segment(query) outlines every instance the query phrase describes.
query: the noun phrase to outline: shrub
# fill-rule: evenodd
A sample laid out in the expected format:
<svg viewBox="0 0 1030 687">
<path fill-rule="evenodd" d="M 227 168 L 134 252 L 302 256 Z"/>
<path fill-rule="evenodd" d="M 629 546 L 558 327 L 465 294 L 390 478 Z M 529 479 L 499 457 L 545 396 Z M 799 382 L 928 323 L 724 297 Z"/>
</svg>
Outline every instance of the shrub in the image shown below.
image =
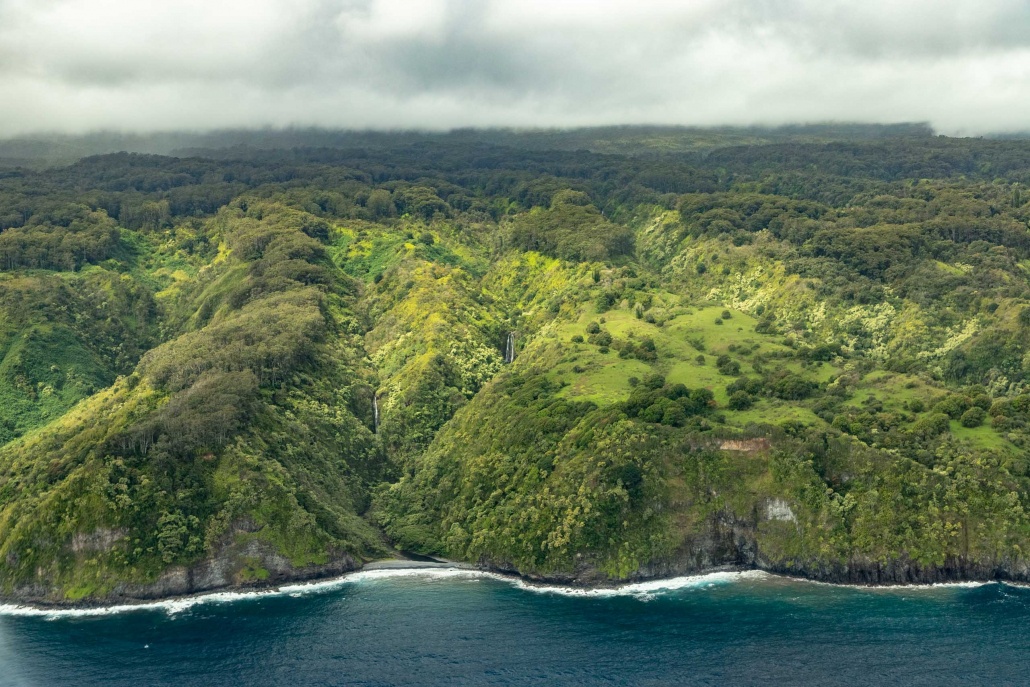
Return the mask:
<svg viewBox="0 0 1030 687">
<path fill-rule="evenodd" d="M 687 416 L 682 406 L 676 403 L 671 403 L 666 406 L 661 419 L 661 424 L 669 426 L 682 427 L 686 422 Z"/>
<path fill-rule="evenodd" d="M 661 422 L 665 412 L 664 404 L 655 403 L 640 412 L 639 417 L 646 422 L 657 423 Z"/>
<path fill-rule="evenodd" d="M 980 406 L 973 406 L 964 412 L 961 416 L 960 421 L 963 426 L 968 428 L 972 428 L 980 426 L 986 418 L 987 414 Z"/>
<path fill-rule="evenodd" d="M 775 315 L 768 311 L 755 326 L 755 333 L 772 333 L 774 330 Z"/>
<path fill-rule="evenodd" d="M 723 310 L 720 316 L 722 320 L 726 320 L 731 319 L 731 315 L 730 311 L 726 310 Z"/>
<path fill-rule="evenodd" d="M 952 419 L 958 419 L 970 408 L 971 404 L 970 399 L 957 395 L 950 395 L 935 404 L 933 408 L 934 412 L 944 413 Z"/>
<path fill-rule="evenodd" d="M 754 402 L 754 398 L 745 391 L 736 391 L 729 397 L 728 406 L 731 410 L 745 410 L 751 407 Z"/>
<path fill-rule="evenodd" d="M 736 376 L 740 374 L 740 364 L 726 355 L 722 355 L 717 358 L 716 364 L 720 374 L 731 376 Z"/>
<path fill-rule="evenodd" d="M 611 291 L 606 291 L 599 295 L 595 301 L 595 307 L 598 312 L 605 312 L 609 310 L 618 302 L 619 294 Z"/>
<path fill-rule="evenodd" d="M 586 332 L 589 334 L 595 334 L 600 332 L 600 327 L 598 323 L 592 320 L 586 327 Z"/>
<path fill-rule="evenodd" d="M 978 394 L 971 399 L 972 405 L 980 408 L 986 411 L 990 409 L 993 402 L 989 395 L 983 394 Z"/>
<path fill-rule="evenodd" d="M 658 373 L 652 373 L 643 379 L 643 384 L 646 388 L 653 389 L 661 389 L 665 384 L 665 380 L 664 376 Z"/>
<path fill-rule="evenodd" d="M 786 400 L 800 400 L 810 397 L 818 388 L 818 384 L 793 374 L 788 374 L 769 385 L 772 392 L 776 397 Z"/>
<path fill-rule="evenodd" d="M 1022 327 L 1030 327 L 1030 306 L 1023 308 L 1020 312 L 1017 319 L 1019 323 Z"/>
<path fill-rule="evenodd" d="M 925 439 L 936 437 L 948 430 L 950 421 L 949 416 L 943 413 L 936 412 L 922 417 L 913 424 L 912 432 Z"/>
</svg>

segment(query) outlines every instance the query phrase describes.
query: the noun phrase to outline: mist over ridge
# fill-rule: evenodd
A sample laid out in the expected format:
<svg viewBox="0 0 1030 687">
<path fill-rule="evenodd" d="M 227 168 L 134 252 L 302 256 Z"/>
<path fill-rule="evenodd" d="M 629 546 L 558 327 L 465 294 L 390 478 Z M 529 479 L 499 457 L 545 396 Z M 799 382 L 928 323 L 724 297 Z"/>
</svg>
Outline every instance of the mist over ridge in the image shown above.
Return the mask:
<svg viewBox="0 0 1030 687">
<path fill-rule="evenodd" d="M 228 157 L 297 149 L 379 149 L 418 145 L 490 145 L 526 150 L 576 150 L 614 154 L 705 154 L 718 148 L 782 143 L 870 142 L 893 139 L 927 139 L 937 134 L 927 123 L 872 124 L 836 122 L 765 127 L 704 127 L 637 125 L 572 128 L 496 128 L 364 130 L 305 127 L 224 129 L 205 131 L 168 131 L 145 134 L 114 131 L 99 131 L 80 135 L 53 133 L 33 134 L 0 139 L 0 166 L 41 167 L 68 164 L 84 157 L 121 152 L 177 156 Z"/>
<path fill-rule="evenodd" d="M 227 0 L 215 6 L 196 0 L 144 6 L 122 2 L 0 0 L 0 86 L 11 106 L 0 112 L 0 137 L 54 130 L 72 134 L 100 130 L 147 132 L 274 126 L 317 126 L 331 128 L 576 127 L 641 122 L 702 126 L 831 121 L 925 121 L 949 136 L 1026 130 L 1030 90 L 1030 8 L 1013 0 L 929 0 L 849 2 L 805 0 L 703 0 L 690 3 L 491 0 Z"/>
</svg>

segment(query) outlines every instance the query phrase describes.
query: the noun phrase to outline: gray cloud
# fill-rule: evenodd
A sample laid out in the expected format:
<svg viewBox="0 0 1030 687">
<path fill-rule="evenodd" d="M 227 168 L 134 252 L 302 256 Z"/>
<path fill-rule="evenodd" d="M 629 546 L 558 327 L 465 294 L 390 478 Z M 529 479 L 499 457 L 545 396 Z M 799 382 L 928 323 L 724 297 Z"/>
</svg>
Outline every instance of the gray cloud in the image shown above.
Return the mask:
<svg viewBox="0 0 1030 687">
<path fill-rule="evenodd" d="M 945 132 L 964 133 L 1030 129 L 1030 3 L 1020 0 L 695 0 L 679 3 L 662 0 L 224 0 L 173 0 L 163 3 L 135 3 L 124 0 L 0 0 L 0 136 L 43 130 L 81 131 L 99 128 L 147 130 L 293 124 L 352 127 L 563 126 L 616 123 L 739 124 L 820 121 L 929 121 Z"/>
</svg>

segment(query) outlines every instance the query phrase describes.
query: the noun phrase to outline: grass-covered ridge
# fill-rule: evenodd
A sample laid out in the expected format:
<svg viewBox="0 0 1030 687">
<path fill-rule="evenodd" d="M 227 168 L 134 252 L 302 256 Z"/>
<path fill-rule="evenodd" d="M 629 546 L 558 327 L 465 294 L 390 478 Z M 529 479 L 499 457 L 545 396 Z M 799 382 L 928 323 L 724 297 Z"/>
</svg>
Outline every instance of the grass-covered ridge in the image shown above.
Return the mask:
<svg viewBox="0 0 1030 687">
<path fill-rule="evenodd" d="M 178 572 L 216 584 L 264 584 L 286 575 L 319 574 L 385 555 L 391 546 L 553 577 L 612 580 L 734 562 L 836 579 L 935 579 L 973 575 L 1026 577 L 1030 494 L 1030 201 L 1024 144 L 913 138 L 820 145 L 775 143 L 696 156 L 631 157 L 443 143 L 386 146 L 376 153 L 318 150 L 183 159 L 116 155 L 46 172 L 10 171 L 0 181 L 0 550 L 4 593 L 66 601 L 135 593 Z"/>
</svg>

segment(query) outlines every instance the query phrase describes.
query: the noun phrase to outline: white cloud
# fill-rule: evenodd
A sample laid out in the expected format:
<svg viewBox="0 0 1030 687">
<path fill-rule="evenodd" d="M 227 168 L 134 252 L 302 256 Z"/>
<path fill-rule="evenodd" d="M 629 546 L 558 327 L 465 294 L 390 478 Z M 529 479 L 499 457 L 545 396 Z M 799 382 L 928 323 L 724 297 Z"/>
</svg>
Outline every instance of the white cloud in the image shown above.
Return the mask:
<svg viewBox="0 0 1030 687">
<path fill-rule="evenodd" d="M 929 121 L 945 131 L 972 133 L 1030 128 L 1030 6 L 1022 0 L 820 0 L 505 0 L 175 0 L 148 4 L 121 0 L 0 0 L 0 135 L 43 130 L 81 131 L 99 128 L 144 130 L 299 124 L 349 127 L 564 126 L 614 123 L 739 124 L 820 121 Z"/>
</svg>

